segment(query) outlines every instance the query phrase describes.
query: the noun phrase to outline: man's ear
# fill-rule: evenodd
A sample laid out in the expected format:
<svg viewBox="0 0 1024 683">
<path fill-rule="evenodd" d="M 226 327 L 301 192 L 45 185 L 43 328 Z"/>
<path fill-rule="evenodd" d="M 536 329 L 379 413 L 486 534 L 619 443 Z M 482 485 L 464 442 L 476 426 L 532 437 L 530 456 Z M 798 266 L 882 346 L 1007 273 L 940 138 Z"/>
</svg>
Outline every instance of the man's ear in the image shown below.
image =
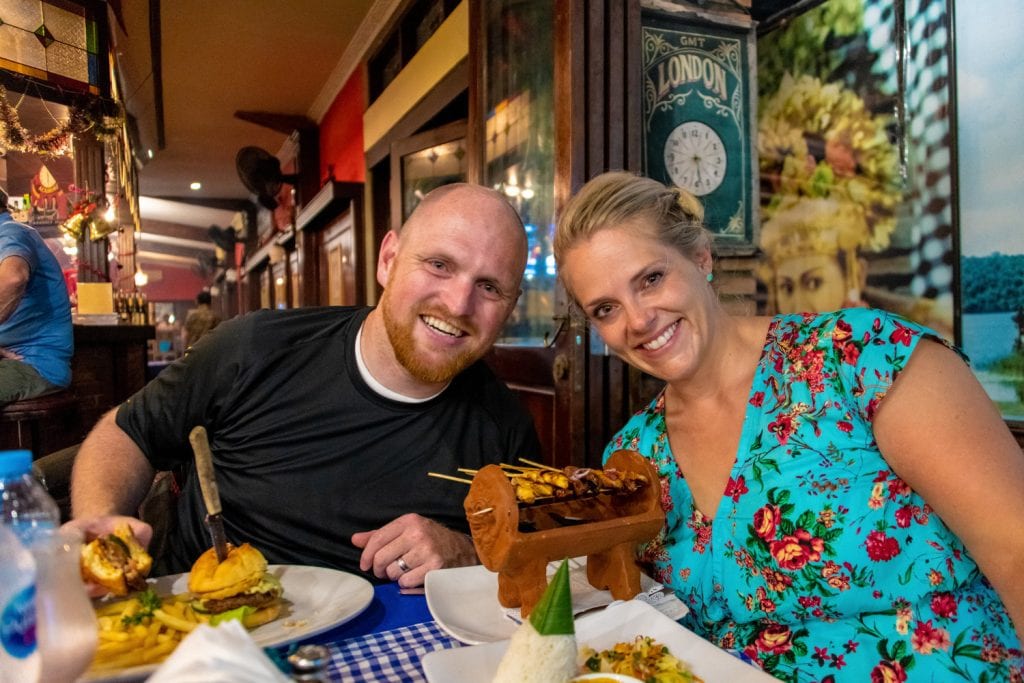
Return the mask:
<svg viewBox="0 0 1024 683">
<path fill-rule="evenodd" d="M 386 287 L 390 270 L 397 254 L 399 238 L 397 233 L 392 230 L 388 231 L 381 243 L 378 257 L 377 272 L 377 281 L 382 287 Z"/>
</svg>

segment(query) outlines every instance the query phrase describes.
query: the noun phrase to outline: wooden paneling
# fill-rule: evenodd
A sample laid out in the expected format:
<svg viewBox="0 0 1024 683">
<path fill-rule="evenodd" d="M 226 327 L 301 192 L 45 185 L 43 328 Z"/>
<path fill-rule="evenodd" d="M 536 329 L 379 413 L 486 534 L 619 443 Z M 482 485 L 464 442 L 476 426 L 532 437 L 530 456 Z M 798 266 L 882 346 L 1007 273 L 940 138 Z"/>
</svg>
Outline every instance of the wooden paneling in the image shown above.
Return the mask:
<svg viewBox="0 0 1024 683">
<path fill-rule="evenodd" d="M 532 416 L 541 444 L 541 461 L 561 467 L 572 463 L 570 450 L 559 444 L 560 424 L 556 394 L 552 379 L 552 366 L 555 350 L 551 348 L 502 346 L 498 345 L 484 359 L 499 378 L 503 379 L 519 398 Z M 524 454 L 529 459 L 535 458 Z"/>
<path fill-rule="evenodd" d="M 148 340 L 155 338 L 155 329 L 152 325 L 84 326 L 76 325 L 74 329 L 75 352 L 72 361 L 72 389 L 80 403 L 80 412 L 84 429 L 89 430 L 103 413 L 122 402 L 144 386 L 146 378 Z"/>
<path fill-rule="evenodd" d="M 1018 421 L 1009 421 L 1009 427 L 1023 451 L 1024 449 L 1024 422 Z"/>
<path fill-rule="evenodd" d="M 560 208 L 587 180 L 604 171 L 616 169 L 638 171 L 641 161 L 639 38 L 639 3 L 622 0 L 558 0 L 556 7 L 555 80 L 556 124 L 556 203 Z M 571 448 L 573 463 L 597 465 L 605 444 L 632 412 L 642 393 L 634 390 L 629 369 L 616 358 L 602 354 L 591 354 L 589 331 L 584 320 L 569 305 L 564 291 L 558 293 L 558 314 L 568 316 L 567 334 L 560 335 L 556 345 L 557 352 L 568 364 L 566 375 L 556 381 L 556 404 L 565 428 L 556 431 L 557 448 Z"/>
<path fill-rule="evenodd" d="M 344 289 L 343 297 L 347 305 L 366 302 L 365 280 L 366 264 L 363 258 L 365 234 L 364 223 L 364 186 L 360 183 L 329 182 L 302 210 L 296 220 L 298 230 L 297 245 L 303 267 L 301 275 L 302 288 L 301 299 L 303 306 L 327 305 L 331 302 L 329 264 L 331 249 L 340 245 L 335 243 L 342 231 L 349 231 L 341 250 L 337 255 L 343 276 L 336 284 Z"/>
</svg>

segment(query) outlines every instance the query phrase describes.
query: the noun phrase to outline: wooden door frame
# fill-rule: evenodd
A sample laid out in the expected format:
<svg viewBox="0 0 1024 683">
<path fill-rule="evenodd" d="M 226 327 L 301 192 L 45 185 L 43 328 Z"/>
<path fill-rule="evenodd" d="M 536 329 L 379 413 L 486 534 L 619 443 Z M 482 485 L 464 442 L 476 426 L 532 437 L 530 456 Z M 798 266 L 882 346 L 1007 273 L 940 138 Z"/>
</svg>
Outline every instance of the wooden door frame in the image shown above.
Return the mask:
<svg viewBox="0 0 1024 683">
<path fill-rule="evenodd" d="M 324 230 L 334 225 L 339 217 L 347 211 L 352 213 L 354 237 L 355 301 L 361 303 L 366 301 L 365 278 L 367 264 L 363 257 L 365 234 L 364 183 L 331 181 L 327 183 L 299 213 L 296 218 L 296 228 L 301 234 L 297 236 L 303 267 L 301 301 L 302 306 L 326 305 L 327 295 L 322 285 L 326 278 L 320 258 L 325 237 Z"/>
</svg>

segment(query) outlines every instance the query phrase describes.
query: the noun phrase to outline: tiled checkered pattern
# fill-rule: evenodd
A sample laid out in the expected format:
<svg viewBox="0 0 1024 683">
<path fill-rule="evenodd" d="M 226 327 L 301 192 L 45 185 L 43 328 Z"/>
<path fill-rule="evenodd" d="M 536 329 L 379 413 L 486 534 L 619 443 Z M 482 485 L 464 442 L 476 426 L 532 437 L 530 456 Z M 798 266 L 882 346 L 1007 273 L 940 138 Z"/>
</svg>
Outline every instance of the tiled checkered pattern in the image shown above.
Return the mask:
<svg viewBox="0 0 1024 683">
<path fill-rule="evenodd" d="M 329 672 L 332 681 L 344 683 L 426 683 L 420 660 L 425 654 L 440 649 L 459 647 L 461 643 L 447 635 L 435 622 L 431 621 L 347 640 L 328 646 L 331 656 Z"/>
<path fill-rule="evenodd" d="M 895 49 L 906 49 L 904 103 L 907 128 L 903 133 L 907 148 L 906 169 L 908 176 L 907 199 L 909 205 L 904 224 L 910 228 L 909 245 L 910 294 L 918 297 L 937 298 L 951 293 L 953 276 L 952 174 L 950 114 L 948 13 L 946 0 L 864 0 L 865 31 L 869 36 L 868 48 L 877 55 L 871 67 L 875 75 L 885 79 L 885 93 L 898 93 L 898 70 L 893 46 L 899 41 L 895 32 L 897 21 L 895 3 L 900 3 L 906 23 L 904 45 Z"/>
</svg>

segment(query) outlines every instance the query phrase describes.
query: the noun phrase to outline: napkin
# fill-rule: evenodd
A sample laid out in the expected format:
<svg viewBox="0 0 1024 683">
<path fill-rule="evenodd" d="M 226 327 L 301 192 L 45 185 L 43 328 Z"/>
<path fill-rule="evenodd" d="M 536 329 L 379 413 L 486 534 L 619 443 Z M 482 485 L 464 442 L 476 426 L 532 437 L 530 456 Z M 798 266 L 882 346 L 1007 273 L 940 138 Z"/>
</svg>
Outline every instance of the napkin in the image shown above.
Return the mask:
<svg viewBox="0 0 1024 683">
<path fill-rule="evenodd" d="M 255 642 L 239 621 L 230 620 L 213 627 L 202 623 L 192 631 L 148 680 L 148 683 L 290 683 L 290 679 L 282 673 Z"/>
<path fill-rule="evenodd" d="M 586 574 L 586 557 L 569 559 L 569 581 L 572 598 L 572 608 L 574 616 L 617 602 L 609 591 L 598 589 L 589 584 Z M 687 606 L 668 588 L 641 573 L 641 591 L 633 599 L 646 602 L 673 620 L 679 619 L 688 612 Z M 517 608 L 502 608 L 506 616 L 517 623 L 522 623 L 521 609 Z M 559 563 L 553 562 L 546 567 L 549 581 L 558 567 Z"/>
</svg>

